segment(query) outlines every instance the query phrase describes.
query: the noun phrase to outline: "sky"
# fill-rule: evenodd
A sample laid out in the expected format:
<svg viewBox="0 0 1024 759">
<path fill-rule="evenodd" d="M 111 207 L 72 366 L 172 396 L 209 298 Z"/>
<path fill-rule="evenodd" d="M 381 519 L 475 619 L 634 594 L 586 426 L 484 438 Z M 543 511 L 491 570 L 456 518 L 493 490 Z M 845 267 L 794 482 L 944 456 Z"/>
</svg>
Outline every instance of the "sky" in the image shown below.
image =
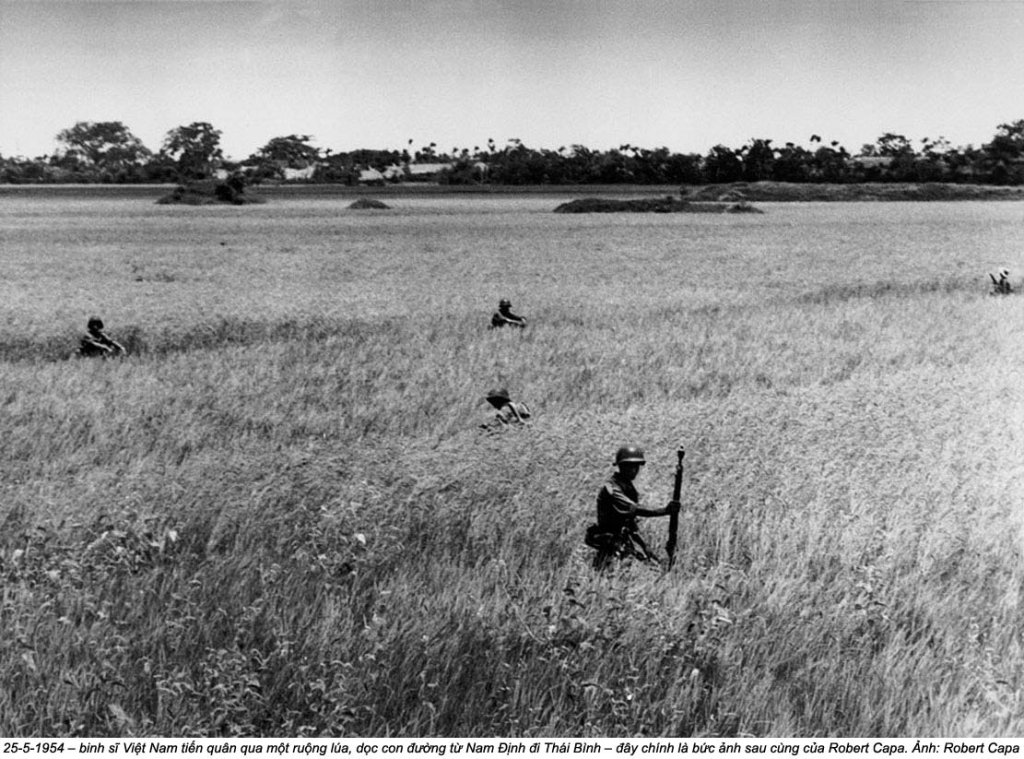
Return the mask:
<svg viewBox="0 0 1024 759">
<path fill-rule="evenodd" d="M 245 159 L 276 136 L 311 135 L 313 145 L 334 150 L 419 148 L 436 142 L 439 152 L 518 140 L 530 147 L 556 150 L 576 143 L 601 151 L 627 145 L 703 154 L 716 144 L 737 148 L 755 138 L 808 146 L 812 134 L 856 152 L 888 131 L 914 140 L 943 137 L 955 146 L 985 144 L 1003 123 L 1024 119 L 1024 0 L 247 0 L 0 0 L 0 155 L 45 156 L 59 148 L 56 134 L 80 121 L 121 121 L 154 152 L 172 128 L 202 120 L 222 131 L 221 145 L 228 158 Z"/>
</svg>

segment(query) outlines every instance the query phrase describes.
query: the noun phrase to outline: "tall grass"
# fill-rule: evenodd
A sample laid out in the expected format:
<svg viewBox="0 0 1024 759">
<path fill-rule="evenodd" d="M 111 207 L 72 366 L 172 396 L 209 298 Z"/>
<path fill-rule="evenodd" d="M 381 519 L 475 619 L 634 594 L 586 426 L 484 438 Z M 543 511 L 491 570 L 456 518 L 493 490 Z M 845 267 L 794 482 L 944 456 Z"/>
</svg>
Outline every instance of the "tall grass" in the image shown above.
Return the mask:
<svg viewBox="0 0 1024 759">
<path fill-rule="evenodd" d="M 390 218 L 345 215 L 326 201 L 174 216 L 164 209 L 47 202 L 48 232 L 33 223 L 43 210 L 27 202 L 2 218 L 14 242 L 5 255 L 22 288 L 12 307 L 0 396 L 0 620 L 0 734 L 9 735 L 1014 735 L 1021 731 L 1020 384 L 1022 308 L 1016 300 L 985 297 L 983 259 L 996 256 L 1015 219 L 1011 206 L 916 208 L 787 207 L 751 220 L 550 217 L 534 199 L 453 209 L 442 199 L 420 200 Z M 581 538 L 616 446 L 644 444 L 650 462 L 639 486 L 650 504 L 667 501 L 678 443 L 688 448 L 678 562 L 669 574 L 636 565 L 595 576 Z M 134 351 L 125 362 L 63 361 L 77 324 L 50 311 L 52 291 L 64 289 L 75 307 L 99 310 Z M 504 383 L 536 412 L 532 427 L 494 436 L 476 428 L 487 416 L 483 390 Z M 532 320 L 523 333 L 485 330 L 493 300 L 508 293 Z M 202 241 L 222 238 L 241 249 L 208 265 L 208 284 L 191 281 Z M 122 239 L 155 248 L 130 255 L 174 281 L 137 282 L 118 249 Z M 82 294 L 56 264 L 78 261 L 92 289 Z M 652 546 L 664 545 L 664 519 L 643 525 Z"/>
</svg>

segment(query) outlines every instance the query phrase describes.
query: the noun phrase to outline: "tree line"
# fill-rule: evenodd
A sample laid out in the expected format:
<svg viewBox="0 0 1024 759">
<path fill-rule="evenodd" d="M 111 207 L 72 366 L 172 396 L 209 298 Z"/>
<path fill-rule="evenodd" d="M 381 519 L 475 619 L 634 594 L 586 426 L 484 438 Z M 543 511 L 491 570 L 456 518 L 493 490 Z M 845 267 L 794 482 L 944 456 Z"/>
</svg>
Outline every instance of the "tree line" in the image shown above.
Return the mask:
<svg viewBox="0 0 1024 759">
<path fill-rule="evenodd" d="M 0 156 L 0 183 L 153 183 L 186 182 L 225 172 L 243 174 L 252 182 L 283 180 L 287 169 L 317 168 L 308 181 L 325 183 L 400 182 L 425 178 L 450 185 L 693 184 L 769 181 L 808 183 L 906 182 L 942 182 L 1011 185 L 1024 185 L 1024 119 L 999 125 L 991 141 L 980 146 L 955 147 L 943 138 L 923 138 L 916 144 L 905 136 L 888 132 L 853 154 L 834 140 L 826 144 L 819 135 L 811 135 L 809 149 L 790 142 L 778 147 L 769 139 L 752 139 L 737 149 L 718 144 L 705 154 L 675 153 L 664 147 L 650 149 L 626 144 L 603 152 L 575 144 L 554 150 L 530 148 L 516 138 L 499 147 L 492 139 L 484 145 L 440 150 L 435 142 L 415 150 L 412 139 L 402 149 L 335 151 L 312 146 L 312 136 L 295 134 L 275 137 L 242 161 L 227 160 L 220 146 L 221 131 L 204 121 L 170 129 L 158 151 L 149 150 L 122 122 L 80 122 L 56 135 L 57 149 L 50 155 L 32 158 Z M 410 167 L 431 164 L 433 172 L 414 172 Z"/>
</svg>

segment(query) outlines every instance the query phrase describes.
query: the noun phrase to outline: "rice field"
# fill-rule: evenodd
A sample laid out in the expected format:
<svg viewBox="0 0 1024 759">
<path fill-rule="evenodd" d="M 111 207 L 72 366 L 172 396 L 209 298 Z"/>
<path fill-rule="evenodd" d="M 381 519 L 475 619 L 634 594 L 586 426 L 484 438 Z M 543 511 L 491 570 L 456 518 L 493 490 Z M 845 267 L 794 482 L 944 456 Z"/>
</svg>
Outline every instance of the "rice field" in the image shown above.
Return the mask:
<svg viewBox="0 0 1024 759">
<path fill-rule="evenodd" d="M 186 208 L 155 205 L 149 196 L 5 194 L 0 199 L 0 578 L 0 734 L 10 736 L 963 736 L 1012 736 L 1024 733 L 1024 672 L 1021 540 L 1024 299 L 987 297 L 987 272 L 1006 265 L 1019 282 L 1024 204 L 1010 202 L 761 204 L 765 215 L 552 214 L 568 196 L 395 196 L 388 212 L 353 211 L 342 197 L 280 197 L 260 206 Z M 637 483 L 647 506 L 669 500 L 677 445 L 687 448 L 678 554 L 671 572 L 631 565 L 598 577 L 582 538 L 617 446 L 643 445 L 649 462 Z M 484 391 L 502 384 L 534 410 L 530 428 L 487 435 Z M 123 361 L 67 360 L 93 313 L 133 354 Z M 522 333 L 485 328 L 502 296 L 531 321 Z M 642 524 L 648 543 L 662 551 L 667 519 Z"/>
</svg>

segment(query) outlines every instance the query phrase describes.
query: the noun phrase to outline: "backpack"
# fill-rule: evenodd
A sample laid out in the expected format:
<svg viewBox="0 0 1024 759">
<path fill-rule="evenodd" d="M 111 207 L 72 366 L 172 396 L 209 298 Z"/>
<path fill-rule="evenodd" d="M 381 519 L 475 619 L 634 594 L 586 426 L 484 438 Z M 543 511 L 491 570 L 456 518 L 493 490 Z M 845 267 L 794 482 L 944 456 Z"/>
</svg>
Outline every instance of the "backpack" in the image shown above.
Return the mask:
<svg viewBox="0 0 1024 759">
<path fill-rule="evenodd" d="M 587 546 L 596 550 L 600 553 L 612 555 L 618 558 L 632 557 L 641 561 L 657 561 L 657 557 L 651 553 L 638 533 L 614 533 L 603 529 L 595 523 L 587 527 L 584 537 L 584 542 Z"/>
</svg>

